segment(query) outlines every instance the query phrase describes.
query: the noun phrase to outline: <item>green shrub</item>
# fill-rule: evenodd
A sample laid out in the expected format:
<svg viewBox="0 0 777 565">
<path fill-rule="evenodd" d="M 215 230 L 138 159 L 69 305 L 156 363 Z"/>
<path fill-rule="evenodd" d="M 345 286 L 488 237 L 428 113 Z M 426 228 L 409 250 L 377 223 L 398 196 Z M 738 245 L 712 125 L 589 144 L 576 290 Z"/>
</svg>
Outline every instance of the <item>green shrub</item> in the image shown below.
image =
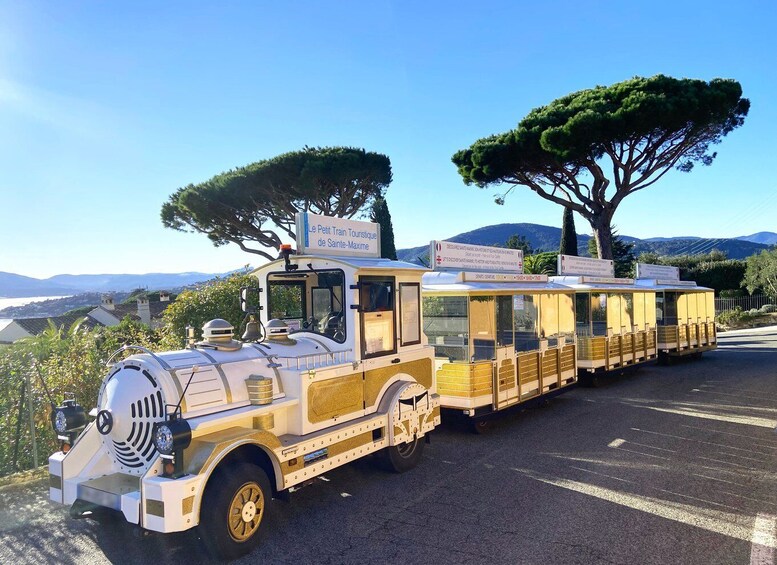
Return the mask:
<svg viewBox="0 0 777 565">
<path fill-rule="evenodd" d="M 749 296 L 749 295 L 745 290 L 741 289 L 727 289 L 720 291 L 719 296 L 722 298 L 737 298 Z"/>
<path fill-rule="evenodd" d="M 165 323 L 162 329 L 162 348 L 166 350 L 173 350 L 183 348 L 185 341 L 185 327 L 190 325 L 197 329 L 198 336 L 202 327 L 207 321 L 217 318 L 225 319 L 233 325 L 237 334 L 245 315 L 240 309 L 240 288 L 258 285 L 258 280 L 253 276 L 243 273 L 237 273 L 222 279 L 216 279 L 200 289 L 183 291 L 177 298 L 164 312 L 163 317 Z"/>
<path fill-rule="evenodd" d="M 718 293 L 725 290 L 734 289 L 739 289 L 743 280 L 745 275 L 746 265 L 745 261 L 739 260 L 721 260 L 723 261 L 706 262 L 700 263 L 694 267 L 688 270 L 686 280 L 695 280 L 699 285 L 714 289 Z"/>
<path fill-rule="evenodd" d="M 127 318 L 116 327 L 87 329 L 77 323 L 69 328 L 58 328 L 52 325 L 40 335 L 25 339 L 0 349 L 0 476 L 34 466 L 27 402 L 31 394 L 33 403 L 35 434 L 38 451 L 38 463 L 42 464 L 57 447 L 57 442 L 49 421 L 50 402 L 42 384 L 44 379 L 55 403 L 60 403 L 65 393 L 75 393 L 79 403 L 88 410 L 96 405 L 98 393 L 107 370 L 105 363 L 112 354 L 123 345 L 130 343 L 156 349 L 159 334 L 138 322 Z M 20 417 L 22 422 L 18 436 L 16 432 Z"/>
<path fill-rule="evenodd" d="M 749 322 L 760 316 L 760 312 L 756 309 L 745 312 L 740 306 L 736 306 L 734 309 L 723 311 L 715 317 L 715 321 L 719 324 L 726 326 L 728 326 L 745 323 Z"/>
<path fill-rule="evenodd" d="M 765 314 L 777 312 L 777 305 L 771 304 L 765 304 L 758 310 L 762 313 Z"/>
<path fill-rule="evenodd" d="M 49 421 L 50 407 L 39 373 L 43 377 L 55 403 L 60 403 L 65 392 L 76 393 L 78 401 L 87 411 L 96 405 L 98 394 L 107 370 L 105 363 L 116 350 L 127 344 L 139 345 L 154 350 L 167 350 L 182 347 L 184 327 L 189 324 L 199 327 L 212 318 L 225 318 L 238 328 L 243 318 L 239 305 L 239 291 L 242 286 L 256 286 L 256 278 L 243 273 L 218 280 L 200 290 L 185 291 L 169 306 L 164 315 L 165 326 L 159 330 L 153 330 L 127 317 L 117 326 L 90 330 L 75 324 L 70 328 L 51 327 L 40 335 L 0 348 L 0 476 L 33 467 L 33 454 L 26 399 L 32 397 L 39 466 L 58 446 Z M 15 431 L 21 418 L 18 435 Z"/>
</svg>

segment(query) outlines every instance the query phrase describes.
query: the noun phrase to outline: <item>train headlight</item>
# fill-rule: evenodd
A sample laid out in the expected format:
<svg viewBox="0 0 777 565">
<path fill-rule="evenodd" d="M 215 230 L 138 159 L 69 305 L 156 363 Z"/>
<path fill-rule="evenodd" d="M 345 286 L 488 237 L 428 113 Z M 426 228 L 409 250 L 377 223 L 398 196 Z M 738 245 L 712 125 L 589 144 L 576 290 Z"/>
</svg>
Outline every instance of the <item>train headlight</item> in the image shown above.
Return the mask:
<svg viewBox="0 0 777 565">
<path fill-rule="evenodd" d="M 162 424 L 155 427 L 153 438 L 155 446 L 161 454 L 170 455 L 173 451 L 173 436 L 172 432 L 167 424 Z"/>
<path fill-rule="evenodd" d="M 191 429 L 188 423 L 185 419 L 172 419 L 162 422 L 158 422 L 154 424 L 152 437 L 155 446 L 161 455 L 169 457 L 176 453 L 188 447 L 191 441 Z"/>
<path fill-rule="evenodd" d="M 57 434 L 64 434 L 82 428 L 86 423 L 86 414 L 83 408 L 76 403 L 75 399 L 69 399 L 64 401 L 62 405 L 53 410 L 51 416 L 52 425 Z"/>
</svg>

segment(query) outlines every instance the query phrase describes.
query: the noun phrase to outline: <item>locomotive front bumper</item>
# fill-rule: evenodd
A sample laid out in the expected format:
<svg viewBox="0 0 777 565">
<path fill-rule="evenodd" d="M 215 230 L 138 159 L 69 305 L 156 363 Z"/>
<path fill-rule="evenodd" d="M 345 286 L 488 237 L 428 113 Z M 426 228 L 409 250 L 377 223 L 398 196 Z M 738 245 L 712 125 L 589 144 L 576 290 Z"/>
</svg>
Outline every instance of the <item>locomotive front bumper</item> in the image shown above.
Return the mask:
<svg viewBox="0 0 777 565">
<path fill-rule="evenodd" d="M 189 475 L 176 479 L 153 476 L 142 477 L 123 473 L 113 473 L 91 478 L 82 476 L 62 479 L 62 461 L 64 454 L 58 453 L 49 458 L 50 488 L 50 499 L 56 502 L 71 505 L 71 515 L 78 517 L 85 511 L 100 507 L 121 512 L 128 523 L 136 524 L 148 530 L 164 533 L 183 531 L 198 525 L 199 507 L 195 508 L 195 501 L 203 486 L 203 477 L 199 475 Z"/>
</svg>

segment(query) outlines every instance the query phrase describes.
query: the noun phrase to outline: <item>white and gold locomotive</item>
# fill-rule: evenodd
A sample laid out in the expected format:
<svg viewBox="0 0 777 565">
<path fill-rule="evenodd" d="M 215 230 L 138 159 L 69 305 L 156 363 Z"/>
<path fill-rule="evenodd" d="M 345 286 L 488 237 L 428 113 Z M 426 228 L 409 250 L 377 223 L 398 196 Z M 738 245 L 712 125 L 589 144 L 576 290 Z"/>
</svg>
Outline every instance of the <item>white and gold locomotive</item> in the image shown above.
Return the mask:
<svg viewBox="0 0 777 565">
<path fill-rule="evenodd" d="M 50 499 L 70 506 L 75 516 L 100 506 L 120 511 L 129 522 L 155 532 L 178 532 L 199 526 L 202 538 L 218 556 L 232 557 L 245 553 L 257 544 L 261 520 L 273 497 L 345 463 L 377 452 L 386 466 L 401 473 L 419 462 L 427 434 L 441 421 L 433 367 L 434 354 L 422 332 L 420 298 L 422 268 L 411 264 L 364 256 L 293 255 L 287 250 L 282 258 L 255 271 L 260 290 L 259 322 L 251 321 L 242 341 L 234 340 L 232 325 L 220 319 L 205 324 L 201 342 L 192 339 L 185 350 L 161 353 L 142 350 L 114 364 L 105 379 L 89 424 L 83 409 L 70 400 L 53 412 L 52 421 L 64 448 L 49 458 Z"/>
</svg>

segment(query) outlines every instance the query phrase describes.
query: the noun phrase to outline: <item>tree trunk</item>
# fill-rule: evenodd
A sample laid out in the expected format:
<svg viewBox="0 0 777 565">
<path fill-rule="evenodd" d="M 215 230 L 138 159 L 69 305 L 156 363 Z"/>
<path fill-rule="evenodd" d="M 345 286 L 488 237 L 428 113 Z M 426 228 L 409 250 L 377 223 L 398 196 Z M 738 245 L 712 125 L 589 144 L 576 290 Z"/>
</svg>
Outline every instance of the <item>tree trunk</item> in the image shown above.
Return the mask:
<svg viewBox="0 0 777 565">
<path fill-rule="evenodd" d="M 603 259 L 613 259 L 612 235 L 612 231 L 609 217 L 603 217 L 599 216 L 596 220 L 591 222 L 591 224 L 596 243 L 598 258 Z"/>
</svg>

